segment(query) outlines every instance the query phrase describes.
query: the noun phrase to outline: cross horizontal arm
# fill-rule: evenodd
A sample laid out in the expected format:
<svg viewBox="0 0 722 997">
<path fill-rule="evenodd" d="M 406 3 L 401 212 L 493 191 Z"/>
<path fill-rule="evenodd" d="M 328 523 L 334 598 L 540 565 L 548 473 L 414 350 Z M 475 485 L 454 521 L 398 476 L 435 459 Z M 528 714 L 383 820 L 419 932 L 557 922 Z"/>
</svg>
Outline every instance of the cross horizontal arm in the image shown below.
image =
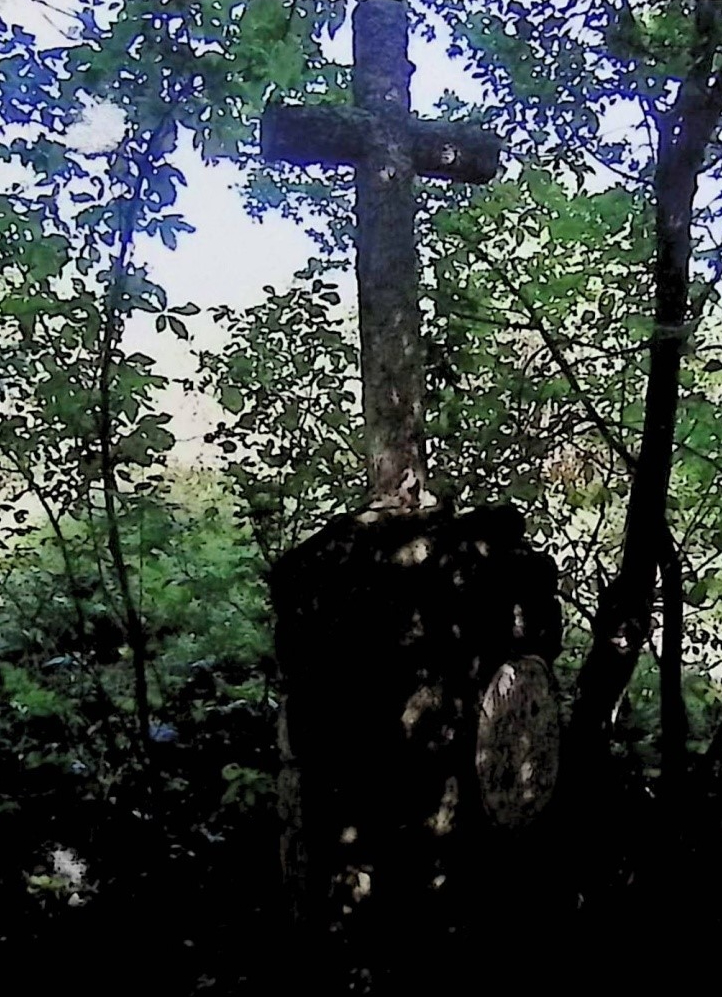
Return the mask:
<svg viewBox="0 0 722 997">
<path fill-rule="evenodd" d="M 475 123 L 420 120 L 412 118 L 409 123 L 415 172 L 421 176 L 475 184 L 491 181 L 497 172 L 502 143 L 498 137 L 482 130 Z"/>
<path fill-rule="evenodd" d="M 356 107 L 269 105 L 263 114 L 261 141 L 263 156 L 268 162 L 285 161 L 294 165 L 305 166 L 314 163 L 329 166 L 356 165 L 363 155 L 366 136 L 372 117 L 370 113 Z"/>
<path fill-rule="evenodd" d="M 338 107 L 271 105 L 264 114 L 262 130 L 262 146 L 264 157 L 269 161 L 283 161 L 303 166 L 315 163 L 330 167 L 341 165 L 356 166 L 363 161 L 368 145 L 369 130 L 374 127 L 374 114 L 355 107 Z M 492 179 L 497 170 L 502 143 L 496 136 L 471 123 L 420 120 L 409 116 L 406 124 L 407 134 L 412 152 L 414 172 L 421 176 L 471 183 L 487 182 Z"/>
</svg>

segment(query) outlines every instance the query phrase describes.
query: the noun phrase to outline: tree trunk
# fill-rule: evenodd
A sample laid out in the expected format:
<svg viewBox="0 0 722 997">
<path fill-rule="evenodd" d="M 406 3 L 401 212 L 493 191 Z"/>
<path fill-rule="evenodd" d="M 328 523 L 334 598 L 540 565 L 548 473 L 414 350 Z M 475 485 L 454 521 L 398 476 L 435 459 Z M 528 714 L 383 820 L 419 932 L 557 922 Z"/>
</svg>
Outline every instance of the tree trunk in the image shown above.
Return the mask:
<svg viewBox="0 0 722 997">
<path fill-rule="evenodd" d="M 669 667 L 674 658 L 669 640 L 680 627 L 670 590 L 676 588 L 675 573 L 676 556 L 666 520 L 666 507 L 673 451 L 681 354 L 690 330 L 688 326 L 692 207 L 706 148 L 712 138 L 722 110 L 722 78 L 712 71 L 717 39 L 715 4 L 699 3 L 697 9 L 697 39 L 692 55 L 692 67 L 671 108 L 658 119 L 658 149 L 655 189 L 656 198 L 655 329 L 651 352 L 642 443 L 631 490 L 622 563 L 618 576 L 601 597 L 593 628 L 593 645 L 580 676 L 570 735 L 584 750 L 574 752 L 579 765 L 586 766 L 592 757 L 603 756 L 613 712 L 631 677 L 650 628 L 658 566 L 665 572 L 668 597 L 665 601 L 665 653 L 662 658 L 665 724 L 680 725 L 680 663 Z"/>
</svg>

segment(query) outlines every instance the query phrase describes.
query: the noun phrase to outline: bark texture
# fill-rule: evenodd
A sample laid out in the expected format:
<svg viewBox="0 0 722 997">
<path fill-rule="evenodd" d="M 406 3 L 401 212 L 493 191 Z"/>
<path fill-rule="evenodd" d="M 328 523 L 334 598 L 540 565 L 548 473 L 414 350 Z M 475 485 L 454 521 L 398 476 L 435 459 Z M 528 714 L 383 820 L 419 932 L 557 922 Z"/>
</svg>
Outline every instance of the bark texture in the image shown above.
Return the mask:
<svg viewBox="0 0 722 997">
<path fill-rule="evenodd" d="M 426 459 L 424 441 L 425 403 L 425 366 L 421 343 L 414 227 L 415 212 L 413 152 L 406 124 L 410 109 L 409 83 L 413 68 L 407 57 L 406 4 L 367 0 L 356 9 L 354 28 L 354 97 L 357 106 L 374 112 L 366 134 L 364 155 L 357 165 L 357 267 L 366 448 L 370 474 L 378 499 L 413 506 L 426 483 Z"/>
<path fill-rule="evenodd" d="M 265 112 L 262 123 L 262 147 L 265 158 L 271 161 L 285 161 L 301 167 L 316 163 L 328 167 L 343 165 L 354 166 L 363 161 L 366 151 L 366 138 L 373 119 L 372 113 L 353 106 L 342 107 L 270 105 Z M 400 123 L 410 140 L 414 172 L 420 176 L 477 184 L 491 181 L 498 170 L 501 141 L 474 123 L 433 121 L 409 117 Z"/>
</svg>

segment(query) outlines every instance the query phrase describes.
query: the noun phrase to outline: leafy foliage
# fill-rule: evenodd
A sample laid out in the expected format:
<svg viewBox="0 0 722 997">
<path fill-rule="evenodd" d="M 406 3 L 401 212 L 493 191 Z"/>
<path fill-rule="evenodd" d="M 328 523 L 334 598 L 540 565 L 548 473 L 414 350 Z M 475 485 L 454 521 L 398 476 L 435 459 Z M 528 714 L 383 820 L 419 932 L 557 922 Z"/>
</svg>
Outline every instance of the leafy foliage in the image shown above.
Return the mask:
<svg viewBox="0 0 722 997">
<path fill-rule="evenodd" d="M 333 315 L 340 301 L 335 285 L 317 278 L 282 295 L 267 287 L 265 302 L 238 316 L 226 308 L 215 309 L 214 320 L 229 328 L 230 344 L 221 356 L 201 355 L 201 364 L 230 418 L 207 438 L 221 449 L 233 493 L 239 497 L 239 512 L 252 523 L 255 537 L 268 560 L 273 559 L 326 517 L 358 503 L 364 490 L 359 438 L 360 425 L 357 351 L 344 320 Z"/>
<path fill-rule="evenodd" d="M 125 918 L 150 884 L 165 881 L 164 895 L 173 913 L 164 916 L 169 938 L 192 937 L 202 959 L 214 959 L 214 940 L 203 937 L 203 921 L 211 919 L 223 890 L 234 887 L 254 906 L 273 889 L 273 782 L 276 766 L 273 727 L 276 706 L 263 663 L 271 641 L 263 583 L 246 538 L 239 538 L 227 496 L 204 476 L 178 475 L 165 505 L 137 506 L 123 523 L 128 561 L 140 591 L 150 649 L 153 762 L 160 776 L 150 818 L 145 778 L 134 755 L 134 687 L 127 663 L 128 650 L 115 608 L 118 596 L 108 575 L 97 566 L 91 533 L 102 551 L 104 539 L 86 519 L 70 524 L 75 580 L 82 580 L 82 595 L 71 591 L 54 535 L 46 530 L 29 536 L 2 557 L 0 612 L 0 757 L 4 774 L 0 789 L 0 817 L 6 848 L 0 867 L 3 893 L 13 897 L 13 924 L 2 917 L 2 932 L 18 950 L 61 929 L 70 914 L 75 931 L 82 910 L 104 931 Z M 80 648 L 72 611 L 78 597 L 93 639 Z M 73 879 L 56 852 L 75 849 L 84 875 Z M 200 966 L 177 968 L 184 985 L 203 974 Z M 147 930 L 157 949 L 171 943 L 149 923 Z M 158 821 L 164 827 L 162 847 L 155 837 Z M 259 928 L 251 920 L 245 928 L 249 939 Z M 255 862 L 263 872 L 262 880 L 248 867 Z M 240 846 L 244 859 L 236 862 L 232 853 Z"/>
</svg>

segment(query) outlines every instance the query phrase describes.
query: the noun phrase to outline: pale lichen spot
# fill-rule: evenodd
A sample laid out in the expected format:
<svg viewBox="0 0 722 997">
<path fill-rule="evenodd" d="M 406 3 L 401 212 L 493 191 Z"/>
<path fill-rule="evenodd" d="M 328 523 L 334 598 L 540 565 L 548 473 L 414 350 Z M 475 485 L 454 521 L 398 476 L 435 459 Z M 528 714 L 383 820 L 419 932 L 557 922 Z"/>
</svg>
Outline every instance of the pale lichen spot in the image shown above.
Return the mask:
<svg viewBox="0 0 722 997">
<path fill-rule="evenodd" d="M 388 182 L 394 178 L 396 174 L 396 169 L 391 166 L 384 166 L 379 171 L 379 175 L 382 181 Z"/>
<path fill-rule="evenodd" d="M 419 507 L 423 509 L 428 509 L 435 508 L 438 504 L 438 498 L 430 491 L 422 488 L 419 495 Z"/>
<path fill-rule="evenodd" d="M 402 645 L 408 645 L 424 636 L 424 628 L 421 616 L 418 610 L 414 610 L 412 616 L 410 625 L 401 639 Z"/>
<path fill-rule="evenodd" d="M 438 890 L 443 886 L 446 881 L 447 877 L 443 874 L 439 874 L 432 880 L 431 885 L 432 888 Z"/>
<path fill-rule="evenodd" d="M 356 517 L 358 522 L 364 525 L 369 525 L 375 523 L 379 520 L 380 516 L 379 512 L 372 509 L 362 513 Z"/>
<path fill-rule="evenodd" d="M 426 537 L 418 537 L 399 548 L 392 557 L 393 562 L 402 566 L 406 567 L 420 564 L 428 558 L 432 549 L 432 542 Z"/>
<path fill-rule="evenodd" d="M 457 639 L 461 639 L 461 627 L 456 623 L 452 625 L 451 631 L 453 636 Z"/>
<path fill-rule="evenodd" d="M 532 779 L 534 772 L 533 764 L 530 761 L 526 761 L 522 763 L 520 770 L 520 777 L 522 782 L 528 782 Z"/>
<path fill-rule="evenodd" d="M 371 895 L 371 878 L 368 872 L 364 871 L 358 871 L 356 884 L 352 890 L 352 896 L 356 903 L 360 902 Z"/>
<path fill-rule="evenodd" d="M 520 638 L 524 636 L 525 630 L 525 622 L 521 606 L 519 604 L 515 604 L 513 610 L 514 617 L 513 636 L 516 638 Z"/>
<path fill-rule="evenodd" d="M 458 803 L 459 795 L 457 778 L 453 776 L 447 779 L 445 789 L 438 810 L 427 820 L 427 825 L 438 837 L 449 833 L 453 829 L 455 812 Z"/>
<path fill-rule="evenodd" d="M 478 540 L 475 544 L 477 550 L 481 556 L 485 557 L 489 556 L 489 546 L 486 541 Z"/>
<path fill-rule="evenodd" d="M 505 663 L 500 670 L 500 677 L 497 686 L 498 695 L 503 698 L 509 695 L 511 691 L 516 678 L 516 669 L 509 663 Z"/>
<path fill-rule="evenodd" d="M 427 686 L 420 686 L 408 699 L 401 717 L 401 722 L 405 730 L 407 737 L 411 737 L 414 729 L 423 715 L 430 710 L 438 709 L 441 704 L 440 689 Z"/>
<path fill-rule="evenodd" d="M 350 826 L 343 829 L 341 833 L 340 840 L 342 844 L 352 844 L 358 839 L 358 832 L 357 828 L 353 826 Z"/>
<path fill-rule="evenodd" d="M 452 145 L 448 144 L 442 149 L 441 156 L 441 163 L 445 166 L 449 166 L 453 164 L 458 157 L 458 149 Z"/>
<path fill-rule="evenodd" d="M 412 467 L 407 467 L 404 472 L 399 483 L 399 491 L 402 496 L 410 496 L 415 495 L 421 490 L 423 483 L 415 471 Z M 406 500 L 403 504 L 409 504 Z"/>
</svg>

